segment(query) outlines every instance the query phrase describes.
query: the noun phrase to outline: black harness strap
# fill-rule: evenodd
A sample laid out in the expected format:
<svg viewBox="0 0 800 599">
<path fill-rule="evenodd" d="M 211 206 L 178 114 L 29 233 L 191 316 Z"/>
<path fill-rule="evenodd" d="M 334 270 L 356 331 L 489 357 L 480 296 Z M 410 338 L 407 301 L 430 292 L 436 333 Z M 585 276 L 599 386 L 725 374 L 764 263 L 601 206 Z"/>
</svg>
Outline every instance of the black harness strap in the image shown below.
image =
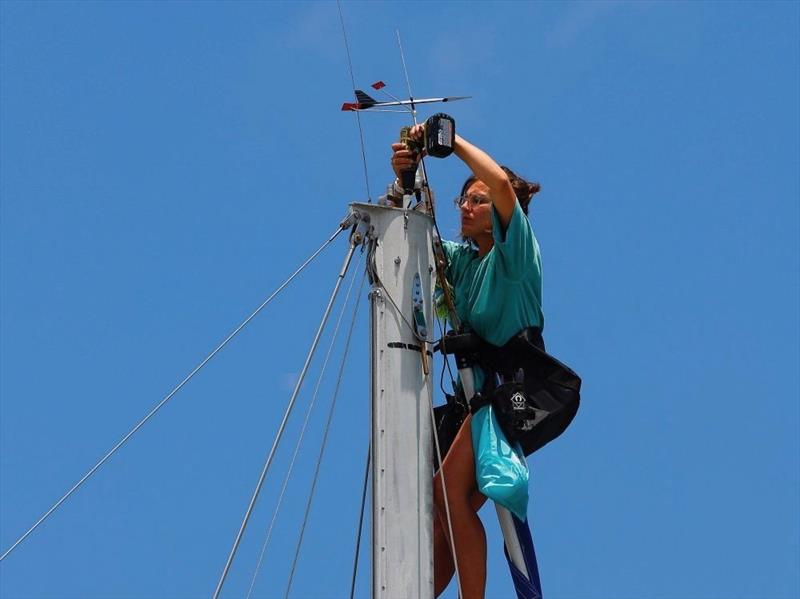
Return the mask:
<svg viewBox="0 0 800 599">
<path fill-rule="evenodd" d="M 563 433 L 576 415 L 580 401 L 581 379 L 575 372 L 546 352 L 540 330 L 536 328 L 523 329 L 502 347 L 491 345 L 473 333 L 448 335 L 445 343 L 439 344 L 433 349 L 455 354 L 459 368 L 479 365 L 486 375 L 482 388 L 471 400 L 469 408 L 473 412 L 491 402 L 494 406 L 502 428 L 511 441 L 519 441 L 526 456 L 537 450 Z M 461 405 L 466 403 L 462 396 Z"/>
</svg>

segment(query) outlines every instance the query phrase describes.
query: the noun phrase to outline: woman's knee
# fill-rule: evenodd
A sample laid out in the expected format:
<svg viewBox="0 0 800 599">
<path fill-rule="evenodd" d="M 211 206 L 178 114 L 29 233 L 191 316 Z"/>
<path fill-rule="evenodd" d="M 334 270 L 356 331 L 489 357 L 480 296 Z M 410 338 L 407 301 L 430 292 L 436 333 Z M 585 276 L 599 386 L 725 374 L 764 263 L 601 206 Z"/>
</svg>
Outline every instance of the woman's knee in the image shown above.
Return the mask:
<svg viewBox="0 0 800 599">
<path fill-rule="evenodd" d="M 452 483 L 456 482 L 449 480 L 445 477 L 446 488 L 442 489 L 441 477 L 437 476 L 434 480 L 434 505 L 440 517 L 445 517 L 448 507 L 450 511 L 469 505 L 469 500 L 470 494 L 459 486 Z"/>
<path fill-rule="evenodd" d="M 437 513 L 441 517 L 445 516 L 448 506 L 450 510 L 464 508 L 471 508 L 474 501 L 474 495 L 476 491 L 476 484 L 474 480 L 474 476 L 470 477 L 459 476 L 458 472 L 449 473 L 445 471 L 445 476 L 441 477 L 441 472 L 434 477 L 433 488 L 433 497 L 434 507 Z M 445 488 L 443 488 L 442 481 L 444 479 Z"/>
</svg>

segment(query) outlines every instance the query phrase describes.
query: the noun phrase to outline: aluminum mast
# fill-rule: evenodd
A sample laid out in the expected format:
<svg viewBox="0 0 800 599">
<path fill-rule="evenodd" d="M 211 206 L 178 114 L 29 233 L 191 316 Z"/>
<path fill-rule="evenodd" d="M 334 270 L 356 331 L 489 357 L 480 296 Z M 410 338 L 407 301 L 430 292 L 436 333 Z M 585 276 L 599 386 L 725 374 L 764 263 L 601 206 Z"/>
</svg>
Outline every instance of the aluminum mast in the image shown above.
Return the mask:
<svg viewBox="0 0 800 599">
<path fill-rule="evenodd" d="M 422 599 L 433 598 L 432 487 L 433 476 L 431 407 L 432 379 L 430 372 L 432 357 L 427 343 L 433 323 L 432 294 L 435 277 L 432 249 L 433 218 L 421 211 L 368 204 L 351 204 L 351 210 L 367 225 L 368 269 L 372 286 L 370 294 L 371 316 L 371 359 L 372 518 L 373 598 L 418 597 Z"/>
</svg>

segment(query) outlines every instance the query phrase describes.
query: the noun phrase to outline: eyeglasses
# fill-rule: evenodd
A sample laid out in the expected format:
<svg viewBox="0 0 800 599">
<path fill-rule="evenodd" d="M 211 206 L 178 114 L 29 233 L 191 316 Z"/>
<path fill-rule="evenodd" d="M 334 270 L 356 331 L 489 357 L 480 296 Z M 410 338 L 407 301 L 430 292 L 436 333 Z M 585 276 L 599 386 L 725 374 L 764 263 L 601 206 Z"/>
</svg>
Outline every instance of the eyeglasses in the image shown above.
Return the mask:
<svg viewBox="0 0 800 599">
<path fill-rule="evenodd" d="M 491 204 L 491 199 L 485 195 L 477 194 L 471 194 L 466 196 L 459 196 L 454 199 L 455 207 L 461 208 L 467 204 L 473 209 L 481 205 Z"/>
</svg>

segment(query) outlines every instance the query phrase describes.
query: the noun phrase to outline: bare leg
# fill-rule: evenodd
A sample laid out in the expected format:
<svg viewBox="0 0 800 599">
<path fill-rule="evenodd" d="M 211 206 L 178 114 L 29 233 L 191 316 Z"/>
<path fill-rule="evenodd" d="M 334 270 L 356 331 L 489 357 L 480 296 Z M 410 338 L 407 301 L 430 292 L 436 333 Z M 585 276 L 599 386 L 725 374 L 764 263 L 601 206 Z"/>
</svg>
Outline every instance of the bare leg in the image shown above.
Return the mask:
<svg viewBox="0 0 800 599">
<path fill-rule="evenodd" d="M 438 510 L 434 507 L 434 586 L 435 596 L 439 596 L 447 587 L 450 583 L 455 571 L 451 553 L 451 547 L 447 536 L 444 532 L 447 528 L 446 513 L 439 514 Z M 477 490 L 470 499 L 470 504 L 477 513 L 488 498 Z"/>
<path fill-rule="evenodd" d="M 486 534 L 476 512 L 486 499 L 477 491 L 471 435 L 471 415 L 462 425 L 442 465 L 447 490 L 447 503 L 449 507 L 462 593 L 462 599 L 484 598 L 486 574 Z M 452 576 L 453 560 L 443 557 L 446 550 L 449 554 L 450 543 L 444 495 L 440 471 L 434 478 L 434 501 L 436 509 L 434 536 L 434 584 L 437 595 L 443 591 Z M 444 542 L 445 550 L 440 549 Z"/>
<path fill-rule="evenodd" d="M 451 549 L 447 537 L 444 532 L 447 527 L 446 520 L 446 516 L 440 519 L 440 515 L 435 507 L 433 520 L 434 528 L 433 534 L 434 556 L 434 596 L 437 597 L 447 588 L 454 574 L 454 565 L 451 553 Z"/>
</svg>

